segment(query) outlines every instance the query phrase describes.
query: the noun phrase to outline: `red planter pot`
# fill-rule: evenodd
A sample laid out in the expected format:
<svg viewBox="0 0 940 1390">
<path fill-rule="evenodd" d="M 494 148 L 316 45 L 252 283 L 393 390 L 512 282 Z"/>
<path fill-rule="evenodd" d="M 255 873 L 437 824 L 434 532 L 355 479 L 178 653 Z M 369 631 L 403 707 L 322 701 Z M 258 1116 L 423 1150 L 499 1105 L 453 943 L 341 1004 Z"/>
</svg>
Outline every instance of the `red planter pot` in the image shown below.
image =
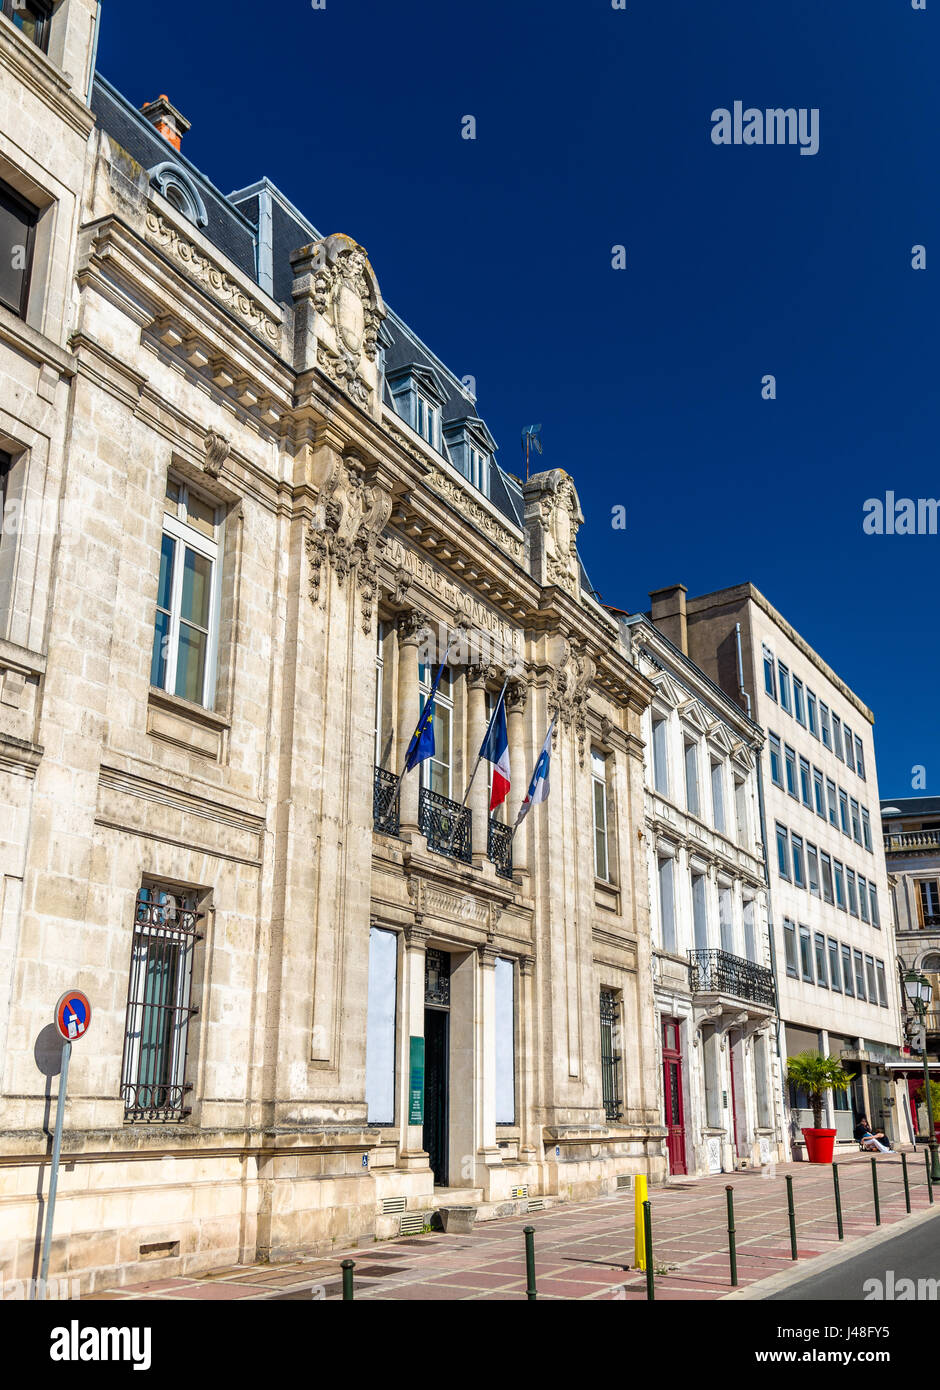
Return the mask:
<svg viewBox="0 0 940 1390">
<path fill-rule="evenodd" d="M 836 1129 L 827 1129 L 803 1128 L 802 1132 L 806 1145 L 808 1162 L 819 1163 L 832 1163 L 835 1138 L 837 1133 Z"/>
</svg>

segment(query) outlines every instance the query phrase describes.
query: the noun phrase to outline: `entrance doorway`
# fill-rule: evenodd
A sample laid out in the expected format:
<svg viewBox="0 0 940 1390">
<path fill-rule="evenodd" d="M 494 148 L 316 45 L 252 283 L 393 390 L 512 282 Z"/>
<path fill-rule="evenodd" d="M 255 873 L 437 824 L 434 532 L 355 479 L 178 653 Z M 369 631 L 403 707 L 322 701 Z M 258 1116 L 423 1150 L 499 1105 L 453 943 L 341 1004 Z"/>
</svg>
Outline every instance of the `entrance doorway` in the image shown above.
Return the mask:
<svg viewBox="0 0 940 1390">
<path fill-rule="evenodd" d="M 679 1041 L 679 1022 L 675 1019 L 663 1019 L 664 1117 L 667 1130 L 667 1149 L 670 1174 L 683 1175 L 687 1173 L 682 1092 L 682 1062 Z"/>
<path fill-rule="evenodd" d="M 444 952 L 428 949 L 426 953 L 424 1029 L 425 1039 L 425 1081 L 423 1147 L 427 1151 L 436 1186 L 448 1186 L 449 1113 L 450 991 L 450 956 Z"/>
</svg>

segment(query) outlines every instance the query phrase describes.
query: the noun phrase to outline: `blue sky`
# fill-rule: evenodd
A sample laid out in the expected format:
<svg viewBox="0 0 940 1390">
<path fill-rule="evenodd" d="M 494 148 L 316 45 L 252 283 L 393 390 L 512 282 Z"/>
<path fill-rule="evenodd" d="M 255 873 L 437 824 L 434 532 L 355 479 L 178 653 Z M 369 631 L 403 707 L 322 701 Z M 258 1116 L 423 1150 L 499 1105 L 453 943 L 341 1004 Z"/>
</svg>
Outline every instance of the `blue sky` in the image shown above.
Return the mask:
<svg viewBox="0 0 940 1390">
<path fill-rule="evenodd" d="M 542 422 L 545 467 L 564 467 L 575 478 L 586 519 L 581 550 L 603 600 L 637 611 L 649 589 L 683 581 L 692 595 L 751 579 L 873 709 L 882 796 L 911 795 L 911 767 L 926 766 L 928 794 L 940 791 L 937 600 L 939 536 L 865 536 L 861 508 L 868 497 L 939 497 L 938 439 L 938 82 L 937 0 L 919 12 L 906 0 L 628 0 L 622 12 L 605 0 L 474 0 L 330 0 L 316 12 L 305 0 L 263 6 L 232 0 L 166 8 L 104 0 L 98 67 L 138 106 L 164 91 L 194 124 L 183 149 L 226 192 L 267 175 L 325 232 L 345 231 L 367 246 L 386 299 L 458 374 L 476 377 L 479 408 L 499 443 L 502 466 L 519 472 L 521 428 Z M 710 113 L 739 99 L 747 106 L 819 108 L 819 153 L 805 157 L 796 146 L 714 146 Z M 927 246 L 927 270 L 911 269 L 913 245 Z M 461 139 L 461 117 L 476 117 L 477 140 Z M 762 400 L 761 379 L 774 374 L 778 398 Z M 626 530 L 610 526 L 615 506 L 627 507 Z M 615 245 L 626 247 L 626 269 L 611 268 Z"/>
</svg>

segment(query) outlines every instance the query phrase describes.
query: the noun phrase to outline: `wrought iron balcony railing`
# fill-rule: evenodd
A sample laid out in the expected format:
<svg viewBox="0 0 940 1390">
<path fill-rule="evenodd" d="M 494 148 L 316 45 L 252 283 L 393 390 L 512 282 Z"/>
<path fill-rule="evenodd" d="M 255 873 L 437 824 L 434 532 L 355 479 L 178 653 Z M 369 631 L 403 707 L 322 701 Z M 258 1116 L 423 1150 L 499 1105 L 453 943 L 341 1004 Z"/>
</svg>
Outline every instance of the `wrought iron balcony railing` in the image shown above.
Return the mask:
<svg viewBox="0 0 940 1390">
<path fill-rule="evenodd" d="M 691 989 L 693 993 L 723 993 L 742 1000 L 756 1003 L 772 1008 L 776 1004 L 772 971 L 730 953 L 720 950 L 709 949 L 689 951 Z"/>
<path fill-rule="evenodd" d="M 494 863 L 497 875 L 511 880 L 513 874 L 512 851 L 512 828 L 490 817 L 488 824 L 488 857 Z"/>
<path fill-rule="evenodd" d="M 398 779 L 392 772 L 376 766 L 374 778 L 373 809 L 374 831 L 398 837 L 400 830 L 400 799 L 398 795 Z"/>
<path fill-rule="evenodd" d="M 421 788 L 419 798 L 419 826 L 426 839 L 429 849 L 467 863 L 472 862 L 471 813 L 469 809 L 427 788 Z"/>
</svg>

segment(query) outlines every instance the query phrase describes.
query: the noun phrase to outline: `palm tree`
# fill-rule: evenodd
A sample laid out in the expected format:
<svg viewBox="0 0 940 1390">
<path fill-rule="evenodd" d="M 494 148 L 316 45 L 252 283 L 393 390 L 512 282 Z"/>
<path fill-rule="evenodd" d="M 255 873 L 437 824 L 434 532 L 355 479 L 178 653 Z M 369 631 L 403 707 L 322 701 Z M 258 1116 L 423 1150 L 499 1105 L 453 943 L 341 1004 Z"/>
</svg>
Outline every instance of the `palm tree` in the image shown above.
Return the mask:
<svg viewBox="0 0 940 1390">
<path fill-rule="evenodd" d="M 787 1075 L 790 1082 L 808 1096 L 813 1113 L 814 1128 L 822 1129 L 822 1117 L 823 1097 L 828 1090 L 845 1091 L 854 1077 L 846 1072 L 838 1060 L 830 1056 L 822 1056 L 814 1052 L 806 1051 L 788 1058 Z"/>
</svg>

